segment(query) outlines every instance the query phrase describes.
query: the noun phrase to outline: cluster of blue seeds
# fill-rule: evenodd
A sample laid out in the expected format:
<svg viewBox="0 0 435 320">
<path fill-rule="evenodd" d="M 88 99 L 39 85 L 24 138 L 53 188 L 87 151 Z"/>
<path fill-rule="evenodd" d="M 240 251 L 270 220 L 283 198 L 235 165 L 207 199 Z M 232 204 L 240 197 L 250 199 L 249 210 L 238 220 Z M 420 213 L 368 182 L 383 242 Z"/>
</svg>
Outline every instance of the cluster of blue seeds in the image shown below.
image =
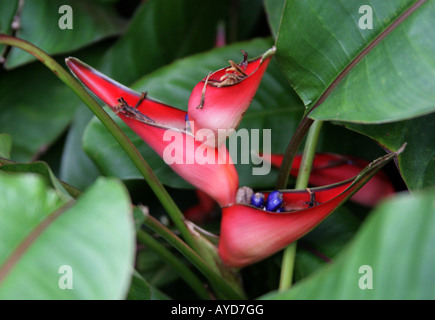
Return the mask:
<svg viewBox="0 0 435 320">
<path fill-rule="evenodd" d="M 276 190 L 270 193 L 266 200 L 265 199 L 265 195 L 262 193 L 258 192 L 253 194 L 251 198 L 251 205 L 252 205 L 258 208 L 273 212 L 282 212 L 284 211 L 283 202 L 283 197 L 282 192 Z"/>
</svg>

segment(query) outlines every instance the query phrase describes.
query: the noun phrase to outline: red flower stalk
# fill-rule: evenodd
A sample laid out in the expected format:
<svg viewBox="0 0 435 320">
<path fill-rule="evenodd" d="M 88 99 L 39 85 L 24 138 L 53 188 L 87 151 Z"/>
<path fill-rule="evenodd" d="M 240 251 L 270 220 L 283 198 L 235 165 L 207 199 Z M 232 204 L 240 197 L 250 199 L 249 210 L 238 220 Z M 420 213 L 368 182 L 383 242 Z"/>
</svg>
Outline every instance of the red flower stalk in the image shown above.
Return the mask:
<svg viewBox="0 0 435 320">
<path fill-rule="evenodd" d="M 197 140 L 186 128 L 186 112 L 169 106 L 149 98 L 144 94 L 140 94 L 118 83 L 78 60 L 74 58 L 69 58 L 65 61 L 73 74 L 92 92 L 109 106 L 121 119 L 170 165 L 173 170 L 192 185 L 208 194 L 222 206 L 234 202 L 236 191 L 238 187 L 238 176 L 229 154 L 224 145 L 217 149 L 208 146 Z"/>
<path fill-rule="evenodd" d="M 330 186 L 301 190 L 282 191 L 285 212 L 270 212 L 247 204 L 233 204 L 223 208 L 219 246 L 219 254 L 224 263 L 231 267 L 240 268 L 261 260 L 275 253 L 307 233 L 321 222 L 360 188 L 387 162 L 397 153 L 390 153 L 378 159 L 365 168 L 360 174 L 352 179 Z M 269 193 L 265 193 L 266 199 Z"/>
<path fill-rule="evenodd" d="M 330 153 L 317 153 L 315 156 L 309 180 L 309 183 L 314 186 L 320 186 L 327 185 L 343 181 L 351 178 L 355 176 L 365 167 L 370 163 L 365 160 L 350 156 L 339 155 Z M 374 206 L 382 199 L 389 196 L 395 192 L 393 185 L 386 174 L 380 170 L 374 175 L 372 179 L 353 196 L 351 200 L 357 203 L 370 207 Z M 302 155 L 296 155 L 292 165 L 290 175 L 297 177 L 302 159 Z M 283 159 L 283 155 L 272 154 L 270 157 L 272 165 L 278 168 L 280 167 Z"/>
<path fill-rule="evenodd" d="M 262 78 L 271 59 L 276 50 L 274 46 L 260 57 L 253 60 L 247 60 L 247 55 L 244 51 L 244 60 L 239 64 L 230 61 L 231 66 L 211 73 L 195 86 L 189 99 L 188 106 L 188 116 L 190 121 L 195 121 L 196 131 L 205 128 L 213 131 L 207 138 L 207 144 L 214 146 L 218 146 L 237 128 L 252 100 L 257 90 Z"/>
</svg>

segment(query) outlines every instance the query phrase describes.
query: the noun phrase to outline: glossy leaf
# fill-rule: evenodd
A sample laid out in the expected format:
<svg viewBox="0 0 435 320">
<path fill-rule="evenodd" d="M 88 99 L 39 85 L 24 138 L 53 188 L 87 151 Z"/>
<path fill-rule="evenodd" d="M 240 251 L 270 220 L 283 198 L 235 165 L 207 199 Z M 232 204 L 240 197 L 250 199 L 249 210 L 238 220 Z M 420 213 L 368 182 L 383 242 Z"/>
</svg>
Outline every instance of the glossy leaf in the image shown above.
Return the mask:
<svg viewBox="0 0 435 320">
<path fill-rule="evenodd" d="M 120 183 L 112 179 L 100 179 L 81 196 L 77 202 L 64 202 L 50 189 L 45 184 L 42 179 L 30 174 L 24 175 L 7 175 L 3 173 L 0 177 L 0 189 L 9 191 L 0 195 L 0 232 L 2 240 L 0 244 L 0 298 L 5 299 L 120 299 L 125 297 L 129 284 L 134 256 L 134 227 L 131 215 L 131 208 L 127 193 Z M 73 291 L 62 286 L 72 284 Z"/>
<path fill-rule="evenodd" d="M 107 37 L 119 34 L 123 29 L 123 22 L 115 13 L 112 4 L 104 4 L 97 2 L 91 2 L 84 0 L 68 0 L 60 2 L 49 0 L 26 0 L 23 9 L 20 19 L 20 28 L 15 36 L 28 41 L 41 48 L 46 52 L 51 55 L 70 51 L 78 49 Z M 13 68 L 36 59 L 36 58 L 17 48 L 13 48 L 8 56 L 6 66 L 8 68 Z M 68 17 L 66 11 L 59 12 L 61 5 L 68 5 L 72 10 L 72 25 L 73 29 L 61 29 L 59 26 L 60 20 Z M 80 28 L 80 32 L 76 31 Z"/>
<path fill-rule="evenodd" d="M 17 0 L 11 0 L 9 1 L 3 1 L 0 5 L 0 33 L 9 34 L 10 34 L 12 22 L 14 17 L 17 10 L 19 1 Z M 4 45 L 0 43 L 0 61 L 3 56 Z"/>
<path fill-rule="evenodd" d="M 434 28 L 433 15 L 435 11 L 435 4 L 431 1 L 392 0 L 367 3 L 367 1 L 344 1 L 322 2 L 314 1 L 287 1 L 285 7 L 277 43 L 277 58 L 285 74 L 308 108 L 312 107 L 326 91 L 323 104 L 310 113 L 310 117 L 323 120 L 334 119 L 355 122 L 389 122 L 414 117 L 435 111 L 434 99 L 435 85 L 433 74 L 435 67 L 432 57 L 435 53 L 435 48 L 432 34 L 426 31 Z M 368 4 L 373 11 L 373 28 L 362 29 L 359 25 L 364 23 L 363 13 L 359 13 L 360 7 Z M 388 35 L 374 48 L 379 35 Z M 347 67 L 351 72 L 341 80 L 342 73 Z M 402 21 L 402 14 L 410 13 L 406 19 Z M 360 54 L 361 61 L 355 65 L 356 59 Z M 329 96 L 327 90 L 335 88 Z M 416 9 L 411 14 L 408 9 Z"/>
<path fill-rule="evenodd" d="M 435 259 L 432 245 L 435 240 L 435 203 L 432 191 L 413 195 L 402 195 L 383 204 L 372 212 L 368 220 L 362 227 L 352 244 L 338 257 L 336 261 L 286 292 L 268 294 L 262 299 L 351 299 L 391 299 L 395 300 L 422 299 L 435 299 Z M 371 268 L 373 282 L 369 282 L 369 272 L 367 267 Z M 371 289 L 366 286 L 371 283 Z"/>
<path fill-rule="evenodd" d="M 387 124 L 379 125 L 368 125 L 346 124 L 347 127 L 358 132 L 366 135 L 377 141 L 381 145 L 386 148 L 393 151 L 399 148 L 401 143 L 407 142 L 407 147 L 405 151 L 398 156 L 398 165 L 402 176 L 408 188 L 412 191 L 435 186 L 435 144 L 433 131 L 435 127 L 435 113 L 414 119 Z"/>
<path fill-rule="evenodd" d="M 7 158 L 9 158 L 12 145 L 12 139 L 10 135 L 8 134 L 3 134 L 0 134 L 0 157 Z"/>
<path fill-rule="evenodd" d="M 268 22 L 270 26 L 270 28 L 275 39 L 277 38 L 278 32 L 280 26 L 283 9 L 285 4 L 285 0 L 264 0 L 264 5 L 266 13 L 268 18 Z"/>
<path fill-rule="evenodd" d="M 209 49 L 214 46 L 215 37 L 218 21 L 224 18 L 229 5 L 229 1 L 209 2 L 200 2 L 193 0 L 174 0 L 170 1 L 150 0 L 142 4 L 135 13 L 126 32 L 111 49 L 104 54 L 99 70 L 120 82 L 128 85 L 142 76 L 175 60 L 191 54 Z"/>
<path fill-rule="evenodd" d="M 127 300 L 151 300 L 152 290 L 150 286 L 146 280 L 136 271 L 135 271 L 132 278 L 130 288 L 127 296 Z"/>
<path fill-rule="evenodd" d="M 11 156 L 14 161 L 29 161 L 34 157 L 38 157 L 65 129 L 71 119 L 78 101 L 77 97 L 41 64 L 32 64 L 3 74 L 0 78 L 0 127 L 2 131 L 11 135 L 14 141 Z"/>
<path fill-rule="evenodd" d="M 75 190 L 71 188 L 72 191 L 71 194 L 64 188 L 60 182 L 53 173 L 53 172 L 50 168 L 46 163 L 41 161 L 29 163 L 22 163 L 10 164 L 4 165 L 0 167 L 0 171 L 12 173 L 36 173 L 44 178 L 45 183 L 55 190 L 60 199 L 67 201 L 72 200 L 72 197 L 78 197 L 79 194 Z"/>
<path fill-rule="evenodd" d="M 95 181 L 99 174 L 98 169 L 91 160 L 85 153 L 83 149 L 83 136 L 84 130 L 92 118 L 93 114 L 83 106 L 80 106 L 77 110 L 68 132 L 63 151 L 61 160 L 60 173 L 60 179 L 64 180 L 78 188 L 83 189 L 91 184 Z"/>
</svg>

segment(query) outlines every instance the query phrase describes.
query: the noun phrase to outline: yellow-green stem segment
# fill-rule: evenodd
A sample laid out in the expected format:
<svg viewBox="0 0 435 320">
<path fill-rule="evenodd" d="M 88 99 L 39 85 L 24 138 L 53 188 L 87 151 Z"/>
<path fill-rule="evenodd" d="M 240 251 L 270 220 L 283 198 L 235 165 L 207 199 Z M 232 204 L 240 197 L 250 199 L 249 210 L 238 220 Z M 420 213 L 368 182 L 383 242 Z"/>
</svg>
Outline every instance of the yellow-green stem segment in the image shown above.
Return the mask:
<svg viewBox="0 0 435 320">
<path fill-rule="evenodd" d="M 307 188 L 313 162 L 316 150 L 316 148 L 322 125 L 322 121 L 314 121 L 309 130 L 298 174 L 295 189 L 303 189 Z M 297 242 L 293 242 L 284 249 L 279 288 L 281 292 L 290 288 L 292 283 L 296 252 Z"/>
</svg>

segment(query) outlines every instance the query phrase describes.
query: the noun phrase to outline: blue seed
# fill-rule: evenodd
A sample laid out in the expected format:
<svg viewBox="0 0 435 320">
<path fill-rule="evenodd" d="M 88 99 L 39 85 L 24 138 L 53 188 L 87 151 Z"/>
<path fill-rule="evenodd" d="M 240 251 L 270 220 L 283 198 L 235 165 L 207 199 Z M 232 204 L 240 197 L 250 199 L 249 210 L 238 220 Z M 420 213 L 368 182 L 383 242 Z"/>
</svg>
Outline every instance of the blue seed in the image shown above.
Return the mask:
<svg viewBox="0 0 435 320">
<path fill-rule="evenodd" d="M 265 200 L 264 202 L 265 195 L 261 193 L 256 193 L 252 195 L 251 200 L 251 204 L 254 206 L 259 208 L 263 208 Z"/>
<path fill-rule="evenodd" d="M 267 211 L 274 211 L 280 207 L 282 205 L 283 201 L 283 196 L 281 192 L 279 191 L 274 191 L 270 193 L 266 201 L 266 203 L 265 207 Z"/>
<path fill-rule="evenodd" d="M 277 208 L 275 212 L 278 213 L 284 212 L 285 211 L 283 206 L 279 207 L 278 210 Z"/>
</svg>

